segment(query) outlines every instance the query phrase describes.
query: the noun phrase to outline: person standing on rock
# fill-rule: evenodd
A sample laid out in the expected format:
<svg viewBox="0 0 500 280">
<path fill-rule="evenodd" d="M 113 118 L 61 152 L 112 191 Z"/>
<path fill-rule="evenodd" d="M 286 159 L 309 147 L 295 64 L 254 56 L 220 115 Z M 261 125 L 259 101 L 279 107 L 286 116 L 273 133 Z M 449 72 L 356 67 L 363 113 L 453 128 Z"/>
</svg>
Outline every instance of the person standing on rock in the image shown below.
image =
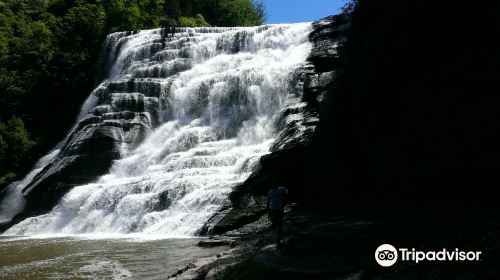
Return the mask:
<svg viewBox="0 0 500 280">
<path fill-rule="evenodd" d="M 277 236 L 277 247 L 281 246 L 281 242 L 283 229 L 283 221 L 285 201 L 286 197 L 288 194 L 288 190 L 283 187 L 279 187 L 276 179 L 274 179 L 272 183 L 272 188 L 268 192 L 267 196 L 268 198 L 267 205 L 269 218 L 272 224 L 272 229 L 276 232 Z"/>
</svg>

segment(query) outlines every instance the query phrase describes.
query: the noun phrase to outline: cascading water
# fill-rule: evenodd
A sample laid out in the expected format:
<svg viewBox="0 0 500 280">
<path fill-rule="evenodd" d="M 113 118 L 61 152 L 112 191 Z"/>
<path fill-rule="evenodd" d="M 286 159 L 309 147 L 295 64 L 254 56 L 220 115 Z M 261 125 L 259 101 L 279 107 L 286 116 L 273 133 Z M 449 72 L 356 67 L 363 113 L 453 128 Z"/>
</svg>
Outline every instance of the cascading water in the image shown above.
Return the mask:
<svg viewBox="0 0 500 280">
<path fill-rule="evenodd" d="M 0 202 L 0 223 L 9 221 L 16 215 L 23 211 L 25 205 L 25 201 L 22 195 L 22 189 L 32 180 L 35 175 L 43 169 L 57 154 L 61 150 L 57 146 L 53 151 L 49 152 L 46 156 L 43 157 L 36 163 L 34 168 L 27 174 L 23 180 L 14 182 L 9 185 L 5 191 L 6 192 L 3 198 Z"/>
<path fill-rule="evenodd" d="M 100 99 L 93 110 L 111 121 L 116 118 L 116 107 L 133 107 L 143 103 L 145 115 L 155 128 L 138 147 L 123 141 L 121 159 L 116 161 L 108 174 L 100 177 L 96 182 L 73 187 L 49 214 L 29 218 L 9 229 L 4 235 L 71 234 L 150 234 L 172 237 L 192 236 L 223 206 L 228 203 L 228 195 L 234 186 L 246 179 L 257 166 L 259 158 L 267 152 L 277 134 L 276 120 L 285 107 L 300 99 L 292 93 L 294 85 L 293 73 L 306 61 L 312 47 L 307 38 L 312 28 L 310 23 L 242 28 L 188 28 L 171 30 L 159 29 L 143 31 L 133 34 L 121 32 L 109 35 L 105 47 L 109 49 L 107 79 L 92 93 Z M 90 123 L 93 115 L 81 118 L 80 126 Z"/>
</svg>

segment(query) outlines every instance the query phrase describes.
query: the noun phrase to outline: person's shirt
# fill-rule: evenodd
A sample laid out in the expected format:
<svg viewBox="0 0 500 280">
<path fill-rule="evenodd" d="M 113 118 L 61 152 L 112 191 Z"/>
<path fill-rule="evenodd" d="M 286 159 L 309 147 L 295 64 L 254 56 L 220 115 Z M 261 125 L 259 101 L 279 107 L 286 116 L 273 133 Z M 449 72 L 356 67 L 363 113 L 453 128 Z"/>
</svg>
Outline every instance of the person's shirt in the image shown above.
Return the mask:
<svg viewBox="0 0 500 280">
<path fill-rule="evenodd" d="M 272 210 L 278 210 L 283 208 L 284 207 L 284 203 L 285 197 L 288 193 L 287 189 L 283 187 L 279 187 L 275 189 L 270 189 L 267 195 L 267 196 L 269 200 L 269 208 Z"/>
</svg>

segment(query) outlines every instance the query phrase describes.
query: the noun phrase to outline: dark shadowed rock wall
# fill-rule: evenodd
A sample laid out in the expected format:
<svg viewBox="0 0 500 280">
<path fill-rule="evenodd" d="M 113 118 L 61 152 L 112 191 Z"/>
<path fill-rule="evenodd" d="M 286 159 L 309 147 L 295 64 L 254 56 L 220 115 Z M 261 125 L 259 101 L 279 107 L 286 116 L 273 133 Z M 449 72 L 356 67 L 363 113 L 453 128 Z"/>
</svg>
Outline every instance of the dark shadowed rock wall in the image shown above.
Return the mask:
<svg viewBox="0 0 500 280">
<path fill-rule="evenodd" d="M 318 174 L 322 179 L 323 192 L 331 199 L 331 203 L 363 212 L 381 211 L 389 215 L 411 211 L 418 212 L 432 207 L 431 215 L 438 213 L 449 214 L 459 212 L 466 213 L 477 208 L 497 208 L 496 189 L 499 184 L 500 152 L 499 148 L 500 112 L 497 107 L 500 102 L 499 88 L 500 66 L 499 44 L 495 37 L 500 31 L 499 5 L 494 1 L 486 4 L 444 1 L 369 1 L 361 0 L 352 15 L 352 24 L 347 34 L 347 42 L 342 52 L 342 73 L 336 80 L 324 102 L 316 145 L 319 164 Z"/>
</svg>

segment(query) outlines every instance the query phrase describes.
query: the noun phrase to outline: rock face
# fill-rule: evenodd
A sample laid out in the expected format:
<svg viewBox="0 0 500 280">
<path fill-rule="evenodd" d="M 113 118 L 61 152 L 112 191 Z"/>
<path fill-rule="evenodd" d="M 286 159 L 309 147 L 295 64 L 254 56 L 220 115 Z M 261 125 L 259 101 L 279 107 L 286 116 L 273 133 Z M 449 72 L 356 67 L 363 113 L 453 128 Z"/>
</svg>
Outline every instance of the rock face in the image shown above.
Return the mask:
<svg viewBox="0 0 500 280">
<path fill-rule="evenodd" d="M 143 79 L 135 79 L 131 80 L 105 83 L 93 92 L 92 98 L 97 99 L 95 106 L 88 115 L 81 119 L 62 147 L 57 157 L 42 170 L 22 191 L 27 201 L 24 215 L 48 212 L 68 190 L 77 185 L 87 183 L 108 172 L 114 160 L 119 159 L 125 149 L 132 149 L 145 138 L 157 120 L 158 97 L 160 93 L 159 86 L 157 91 L 149 90 L 149 95 L 134 92 L 139 86 L 148 89 L 155 88 L 155 82 Z"/>
<path fill-rule="evenodd" d="M 311 149 L 310 144 L 319 121 L 319 106 L 335 76 L 335 69 L 339 62 L 338 49 L 345 41 L 344 31 L 347 27 L 349 20 L 348 16 L 340 15 L 328 17 L 312 24 L 314 29 L 310 36 L 310 40 L 313 44 L 313 48 L 306 64 L 294 74 L 298 82 L 294 93 L 302 99 L 285 108 L 281 114 L 278 127 L 281 132 L 271 147 L 271 153 L 260 158 L 260 168 L 255 172 L 243 183 L 235 187 L 230 197 L 232 205 L 222 211 L 208 222 L 206 227 L 212 229 L 211 233 L 218 234 L 233 230 L 256 220 L 266 212 L 266 200 L 265 195 L 271 184 L 271 179 L 276 178 L 290 190 L 292 198 L 301 196 L 307 190 L 305 176 L 299 176 L 305 172 L 309 172 L 307 163 Z"/>
</svg>

